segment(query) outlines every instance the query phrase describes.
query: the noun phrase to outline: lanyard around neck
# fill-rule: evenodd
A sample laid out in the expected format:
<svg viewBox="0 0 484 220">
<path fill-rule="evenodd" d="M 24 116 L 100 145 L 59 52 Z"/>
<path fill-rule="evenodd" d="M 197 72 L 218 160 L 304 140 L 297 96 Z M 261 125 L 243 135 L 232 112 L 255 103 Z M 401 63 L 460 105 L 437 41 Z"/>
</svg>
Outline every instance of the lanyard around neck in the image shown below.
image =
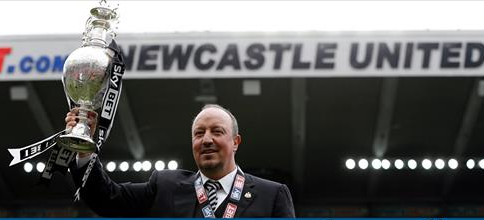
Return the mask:
<svg viewBox="0 0 484 220">
<path fill-rule="evenodd" d="M 230 194 L 228 196 L 230 202 L 227 203 L 223 217 L 224 218 L 233 218 L 234 216 L 243 191 L 245 181 L 245 177 L 243 172 L 237 167 L 237 173 L 232 185 Z M 196 174 L 198 176 L 194 183 L 195 190 L 198 202 L 202 208 L 201 209 L 202 213 L 205 218 L 215 218 L 215 210 L 213 210 L 208 201 L 207 193 L 203 185 L 203 182 L 200 173 Z"/>
</svg>

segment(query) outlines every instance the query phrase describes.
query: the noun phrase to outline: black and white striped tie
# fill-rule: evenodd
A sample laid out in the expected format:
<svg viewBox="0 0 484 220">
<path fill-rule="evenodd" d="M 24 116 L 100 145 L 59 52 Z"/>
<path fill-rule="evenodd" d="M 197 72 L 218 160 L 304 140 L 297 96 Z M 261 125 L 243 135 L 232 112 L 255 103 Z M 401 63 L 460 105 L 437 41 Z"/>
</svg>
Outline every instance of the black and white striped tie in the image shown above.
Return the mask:
<svg viewBox="0 0 484 220">
<path fill-rule="evenodd" d="M 208 180 L 207 181 L 205 184 L 205 188 L 206 188 L 208 192 L 208 196 L 209 202 L 212 208 L 212 210 L 216 210 L 217 202 L 217 191 L 222 188 L 222 186 L 218 181 Z"/>
</svg>

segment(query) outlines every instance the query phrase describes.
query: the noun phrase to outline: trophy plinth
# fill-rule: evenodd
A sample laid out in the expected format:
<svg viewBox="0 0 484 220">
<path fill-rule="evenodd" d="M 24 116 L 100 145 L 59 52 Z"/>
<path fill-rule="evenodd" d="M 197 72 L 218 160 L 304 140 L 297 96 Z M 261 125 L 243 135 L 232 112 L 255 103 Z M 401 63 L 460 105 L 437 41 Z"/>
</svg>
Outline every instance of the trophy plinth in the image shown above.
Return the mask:
<svg viewBox="0 0 484 220">
<path fill-rule="evenodd" d="M 90 10 L 91 15 L 86 23 L 86 29 L 83 34 L 82 46 L 71 53 L 65 62 L 62 80 L 65 92 L 67 96 L 75 105 L 70 107 L 79 107 L 79 123 L 64 135 L 61 135 L 58 139 L 58 143 L 64 147 L 77 152 L 87 153 L 96 151 L 96 144 L 92 137 L 91 127 L 88 124 L 87 116 L 89 112 L 94 112 L 101 107 L 104 94 L 108 87 L 109 68 L 112 62 L 114 53 L 108 46 L 116 35 L 112 28 L 116 25 L 118 15 L 114 9 L 101 5 L 100 7 L 96 7 Z"/>
<path fill-rule="evenodd" d="M 73 134 L 69 134 L 65 135 L 61 135 L 58 139 L 58 143 L 67 148 L 76 152 L 85 153 L 90 153 L 95 152 L 96 146 L 95 142 L 88 136 L 80 136 Z"/>
</svg>

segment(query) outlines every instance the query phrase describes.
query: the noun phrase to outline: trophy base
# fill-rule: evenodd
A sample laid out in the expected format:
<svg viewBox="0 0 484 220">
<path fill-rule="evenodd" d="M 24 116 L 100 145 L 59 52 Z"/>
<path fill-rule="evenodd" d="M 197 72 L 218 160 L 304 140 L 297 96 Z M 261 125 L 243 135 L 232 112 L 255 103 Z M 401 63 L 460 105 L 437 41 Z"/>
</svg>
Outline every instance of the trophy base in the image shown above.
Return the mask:
<svg viewBox="0 0 484 220">
<path fill-rule="evenodd" d="M 83 153 L 91 153 L 96 151 L 96 145 L 94 141 L 92 139 L 88 137 L 84 137 L 71 134 L 65 134 L 67 135 L 62 135 L 58 138 L 57 143 L 58 143 L 62 146 L 73 151 Z"/>
</svg>

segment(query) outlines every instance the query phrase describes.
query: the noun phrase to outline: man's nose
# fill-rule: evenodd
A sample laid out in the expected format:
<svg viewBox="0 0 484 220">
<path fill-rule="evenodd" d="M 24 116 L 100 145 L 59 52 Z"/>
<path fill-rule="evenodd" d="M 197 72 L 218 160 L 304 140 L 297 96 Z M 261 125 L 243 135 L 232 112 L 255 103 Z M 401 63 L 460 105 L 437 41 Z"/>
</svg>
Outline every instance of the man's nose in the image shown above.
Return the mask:
<svg viewBox="0 0 484 220">
<path fill-rule="evenodd" d="M 211 132 L 206 132 L 203 137 L 202 142 L 203 140 L 203 144 L 209 144 L 213 143 L 213 139 L 211 134 L 209 133 Z"/>
</svg>

